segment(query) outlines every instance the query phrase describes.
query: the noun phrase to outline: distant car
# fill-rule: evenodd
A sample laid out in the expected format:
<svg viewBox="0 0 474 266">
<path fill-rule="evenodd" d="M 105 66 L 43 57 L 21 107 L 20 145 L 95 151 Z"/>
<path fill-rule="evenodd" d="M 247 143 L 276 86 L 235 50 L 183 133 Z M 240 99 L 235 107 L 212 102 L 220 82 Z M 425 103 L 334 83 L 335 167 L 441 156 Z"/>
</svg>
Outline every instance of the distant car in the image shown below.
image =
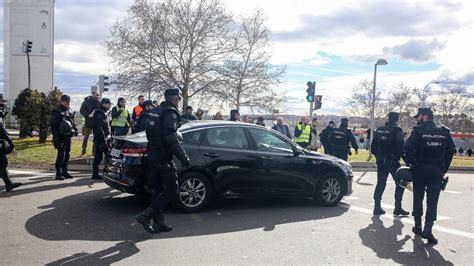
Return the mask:
<svg viewBox="0 0 474 266">
<path fill-rule="evenodd" d="M 184 148 L 190 158 L 191 165 L 185 168 L 181 167 L 179 160 L 175 160 L 178 169 L 179 183 L 179 192 L 173 205 L 186 212 L 196 212 L 205 207 L 213 198 L 226 197 L 310 197 L 323 206 L 334 206 L 346 195 L 352 194 L 352 168 L 348 163 L 337 158 L 305 150 L 279 132 L 256 125 L 246 123 L 219 121 L 193 121 L 181 126 L 179 131 L 182 135 Z M 145 132 L 114 138 L 104 173 L 104 180 L 110 187 L 133 194 L 144 194 L 148 193 L 145 171 L 146 167 L 147 138 Z"/>
</svg>

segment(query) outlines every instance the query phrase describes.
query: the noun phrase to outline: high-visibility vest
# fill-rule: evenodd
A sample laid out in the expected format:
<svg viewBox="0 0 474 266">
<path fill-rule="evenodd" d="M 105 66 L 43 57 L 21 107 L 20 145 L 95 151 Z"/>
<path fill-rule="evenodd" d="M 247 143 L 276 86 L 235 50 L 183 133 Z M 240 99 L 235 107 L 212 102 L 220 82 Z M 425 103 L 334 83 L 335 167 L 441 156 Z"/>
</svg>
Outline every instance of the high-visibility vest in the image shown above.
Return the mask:
<svg viewBox="0 0 474 266">
<path fill-rule="evenodd" d="M 311 130 L 309 125 L 306 125 L 305 129 L 302 129 L 302 125 L 300 124 L 297 125 L 298 130 L 301 130 L 302 132 L 299 137 L 297 137 L 295 138 L 295 142 L 304 143 L 309 143 L 310 138 Z"/>
<path fill-rule="evenodd" d="M 124 109 L 120 114 L 118 117 L 112 119 L 112 121 L 111 125 L 114 127 L 124 127 L 128 126 L 128 123 L 127 119 L 129 115 L 128 110 L 126 109 Z M 113 107 L 118 109 L 117 105 L 116 107 Z"/>
<path fill-rule="evenodd" d="M 134 107 L 133 112 L 135 114 L 136 118 L 138 118 L 143 110 L 142 106 L 138 105 Z"/>
</svg>

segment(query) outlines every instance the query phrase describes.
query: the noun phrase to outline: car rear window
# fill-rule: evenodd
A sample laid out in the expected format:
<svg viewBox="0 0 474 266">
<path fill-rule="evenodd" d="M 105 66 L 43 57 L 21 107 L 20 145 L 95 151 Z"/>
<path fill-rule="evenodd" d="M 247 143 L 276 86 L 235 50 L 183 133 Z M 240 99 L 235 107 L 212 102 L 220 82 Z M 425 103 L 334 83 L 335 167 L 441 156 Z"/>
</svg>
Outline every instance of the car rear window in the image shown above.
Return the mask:
<svg viewBox="0 0 474 266">
<path fill-rule="evenodd" d="M 245 149 L 249 148 L 248 142 L 243 128 L 239 127 L 217 127 L 208 129 L 206 139 L 208 145 L 210 146 L 226 148 Z"/>
</svg>

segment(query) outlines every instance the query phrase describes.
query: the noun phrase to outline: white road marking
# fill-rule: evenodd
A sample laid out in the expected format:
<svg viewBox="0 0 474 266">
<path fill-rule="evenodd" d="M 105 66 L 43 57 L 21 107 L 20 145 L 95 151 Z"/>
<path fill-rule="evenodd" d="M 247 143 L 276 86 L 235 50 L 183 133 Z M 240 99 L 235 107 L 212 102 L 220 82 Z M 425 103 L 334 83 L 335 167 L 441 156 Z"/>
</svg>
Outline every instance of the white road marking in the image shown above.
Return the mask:
<svg viewBox="0 0 474 266">
<path fill-rule="evenodd" d="M 389 204 L 381 203 L 381 205 L 383 208 L 393 210 L 395 207 L 394 206 Z M 437 220 L 448 220 L 453 218 L 445 216 L 439 215 L 437 215 Z M 374 203 L 370 203 L 369 205 L 374 206 Z"/>
<path fill-rule="evenodd" d="M 346 200 L 358 200 L 359 198 L 351 196 L 347 196 L 343 198 Z"/>
<path fill-rule="evenodd" d="M 454 194 L 461 194 L 463 193 L 458 191 L 444 190 L 444 192 Z"/>
<path fill-rule="evenodd" d="M 467 238 L 474 239 L 474 234 L 472 233 L 454 229 L 452 229 L 437 225 L 433 225 L 433 230 L 463 237 Z M 412 218 L 395 216 L 387 214 L 379 216 L 388 219 L 393 220 L 397 219 L 405 223 L 411 224 L 414 225 L 414 222 Z M 350 210 L 356 211 L 372 215 L 372 210 L 355 206 L 352 206 L 346 203 L 347 204 L 341 205 L 341 206 Z"/>
</svg>

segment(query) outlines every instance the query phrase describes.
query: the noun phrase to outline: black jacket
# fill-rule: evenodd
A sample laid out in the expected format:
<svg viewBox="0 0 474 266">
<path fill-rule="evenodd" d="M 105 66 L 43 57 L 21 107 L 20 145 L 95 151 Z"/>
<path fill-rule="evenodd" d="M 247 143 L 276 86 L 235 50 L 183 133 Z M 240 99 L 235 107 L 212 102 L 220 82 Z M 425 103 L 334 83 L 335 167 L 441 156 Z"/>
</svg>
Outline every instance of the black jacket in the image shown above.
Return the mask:
<svg viewBox="0 0 474 266">
<path fill-rule="evenodd" d="M 340 154 L 345 153 L 349 153 L 350 149 L 349 143 L 357 152 L 358 148 L 357 143 L 355 138 L 351 130 L 346 127 L 342 126 L 338 127 L 340 128 L 334 128 L 332 132 L 330 133 L 329 138 L 329 143 L 331 147 L 331 152 L 337 153 Z"/>
<path fill-rule="evenodd" d="M 87 96 L 81 106 L 80 111 L 81 115 L 85 118 L 85 127 L 88 128 L 92 128 L 93 126 L 92 118 L 88 117 L 92 112 L 100 107 L 100 101 L 91 96 Z"/>
<path fill-rule="evenodd" d="M 150 119 L 149 113 L 150 115 L 150 111 L 146 110 L 143 110 L 140 115 L 136 121 L 134 128 L 134 132 L 136 133 L 141 132 L 146 130 Z"/>
<path fill-rule="evenodd" d="M 109 124 L 107 122 L 107 116 L 106 112 L 108 112 L 103 108 L 101 107 L 95 111 L 92 120 L 93 127 L 94 141 L 95 142 L 99 144 L 105 144 L 106 142 L 106 138 L 111 135 L 110 134 Z"/>
<path fill-rule="evenodd" d="M 329 126 L 326 127 L 326 128 L 322 130 L 319 136 L 320 136 L 320 139 L 321 143 L 325 149 L 329 149 L 330 148 L 329 141 L 329 136 L 333 130 L 333 128 Z"/>
<path fill-rule="evenodd" d="M 397 162 L 401 158 L 403 151 L 404 139 L 404 135 L 402 129 L 398 127 L 396 123 L 391 122 L 387 122 L 384 126 L 378 127 L 374 134 L 374 138 L 371 144 L 371 152 L 376 156 L 377 162 L 385 161 L 386 157 Z"/>
<path fill-rule="evenodd" d="M 456 152 L 455 145 L 451 136 L 449 128 L 437 125 L 431 121 L 422 123 L 414 127 L 403 148 L 403 158 L 406 164 L 412 167 L 422 164 L 440 166 L 442 171 L 447 172 L 451 164 L 453 157 Z"/>
<path fill-rule="evenodd" d="M 289 127 L 287 124 L 283 124 L 282 126 L 284 127 L 286 132 L 284 133 L 282 133 L 282 134 L 286 135 L 290 140 L 292 138 L 291 135 Z M 278 126 L 276 123 L 272 128 L 272 129 L 281 133 L 281 132 L 278 130 Z"/>
<path fill-rule="evenodd" d="M 70 111 L 72 110 L 68 108 L 64 108 L 62 105 L 52 111 L 51 113 L 50 124 L 50 128 L 54 139 L 63 139 L 70 138 L 78 132 L 78 131 L 74 123 L 74 112 Z M 72 125 L 72 130 L 71 134 L 67 135 L 61 134 L 59 130 L 60 125 L 63 120 L 69 121 Z"/>
<path fill-rule="evenodd" d="M 4 148 L 0 149 L 0 156 L 1 156 L 5 157 L 4 159 L 6 159 L 6 156 L 5 155 L 10 153 L 13 151 L 14 147 L 14 145 L 6 130 L 3 125 L 4 124 L 0 124 L 0 140 L 5 141 L 9 144 L 10 148 L 6 150 L 2 149 Z M 6 167 L 6 165 L 1 165 L 0 166 L 1 167 Z M 3 162 L 1 163 L 3 164 Z"/>
</svg>

